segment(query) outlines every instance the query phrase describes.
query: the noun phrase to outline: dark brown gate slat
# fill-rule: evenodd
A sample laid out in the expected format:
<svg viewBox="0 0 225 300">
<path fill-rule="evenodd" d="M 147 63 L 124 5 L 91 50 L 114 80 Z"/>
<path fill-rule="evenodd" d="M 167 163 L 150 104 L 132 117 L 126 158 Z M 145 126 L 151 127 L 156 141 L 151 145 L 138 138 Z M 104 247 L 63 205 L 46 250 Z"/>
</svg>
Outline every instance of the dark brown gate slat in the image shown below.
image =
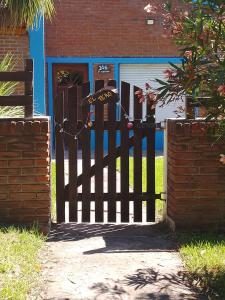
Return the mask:
<svg viewBox="0 0 225 300">
<path fill-rule="evenodd" d="M 147 173 L 146 171 L 147 181 L 147 192 L 150 196 L 147 202 L 147 222 L 154 222 L 155 220 L 155 128 L 150 128 L 146 130 L 147 149 L 145 150 L 147 151 L 146 156 L 146 167 Z M 151 105 L 147 105 L 147 119 L 149 123 L 155 123 L 155 116 L 154 118 L 155 110 L 151 109 Z"/>
<path fill-rule="evenodd" d="M 63 109 L 64 119 L 68 119 L 68 113 L 69 115 L 68 109 L 69 111 L 68 95 L 69 87 L 67 86 L 60 86 L 59 89 L 62 89 L 64 93 L 64 104 Z M 65 134 L 64 137 L 64 146 L 66 150 L 68 147 L 68 146 L 70 139 L 69 135 Z"/>
<path fill-rule="evenodd" d="M 128 198 L 129 190 L 129 131 L 127 127 L 127 123 L 129 122 L 125 116 L 125 114 L 129 115 L 130 97 L 130 84 L 129 84 L 125 82 L 121 82 L 121 103 L 122 107 L 121 112 L 121 173 L 120 177 L 121 185 L 121 222 L 129 222 L 129 202 Z"/>
<path fill-rule="evenodd" d="M 108 172 L 108 193 L 109 197 L 108 202 L 108 222 L 116 222 L 116 103 L 110 102 L 108 105 L 108 118 L 109 122 L 108 139 L 108 153 L 109 157 Z M 111 86 L 116 87 L 116 82 L 115 80 L 111 80 L 108 82 L 108 86 Z"/>
<path fill-rule="evenodd" d="M 68 97 L 69 87 L 63 87 L 64 93 L 64 119 L 67 118 L 68 118 L 69 108 L 68 104 L 69 106 L 68 100 L 69 102 Z"/>
<path fill-rule="evenodd" d="M 90 175 L 91 161 L 91 156 L 90 133 L 90 129 L 86 128 L 85 128 L 82 133 L 82 172 L 83 176 L 82 185 L 82 222 L 90 222 L 90 207 L 91 179 Z M 90 91 L 90 83 L 88 82 L 83 84 L 82 83 L 81 92 L 82 99 L 89 95 Z M 86 106 L 82 106 L 82 118 L 84 125 L 87 121 L 87 117 L 90 110 L 90 106 L 84 105 Z M 78 103 L 82 103 L 80 102 L 78 98 Z"/>
<path fill-rule="evenodd" d="M 142 129 L 139 129 L 137 125 L 141 122 L 139 121 L 135 121 L 134 124 L 134 192 L 136 195 L 134 202 L 134 222 L 142 222 L 142 202 L 138 200 L 140 199 L 139 198 L 142 193 Z M 135 86 L 134 87 L 134 119 L 142 119 L 142 104 L 140 104 L 137 95 L 135 95 L 135 92 L 139 90 L 139 88 Z"/>
<path fill-rule="evenodd" d="M 58 223 L 65 222 L 65 209 L 64 188 L 65 184 L 64 171 L 64 141 L 63 134 L 61 131 L 61 126 L 60 126 L 63 122 L 63 98 L 64 96 L 62 91 L 59 91 L 59 93 L 54 102 L 55 118 L 55 144 L 56 166 L 56 209 L 57 221 Z"/>
<path fill-rule="evenodd" d="M 104 107 L 105 106 L 100 103 L 96 103 L 95 108 L 95 120 L 96 124 L 95 137 L 95 164 L 96 168 L 95 177 L 95 219 L 96 222 L 103 222 L 104 220 L 104 216 L 103 189 L 103 180 L 104 182 L 103 173 L 103 144 L 104 142 L 103 137 L 104 129 L 103 125 L 104 119 Z M 95 82 L 95 93 L 99 90 L 104 87 L 104 82 L 103 80 L 99 80 Z"/>
<path fill-rule="evenodd" d="M 69 154 L 69 195 L 69 221 L 72 222 L 77 222 L 77 139 L 76 139 L 71 136 L 69 136 L 69 150 L 68 148 Z M 69 132 L 74 136 L 77 132 L 77 86 L 68 89 L 68 128 Z"/>
<path fill-rule="evenodd" d="M 29 81 L 25 81 L 25 96 L 31 96 L 32 98 L 32 103 L 30 105 L 26 105 L 25 108 L 25 117 L 32 117 L 33 115 L 33 84 L 32 79 Z M 33 60 L 29 59 L 27 59 L 26 62 L 25 71 L 26 71 L 32 74 L 31 75 L 33 78 L 32 72 L 33 74 Z"/>
</svg>

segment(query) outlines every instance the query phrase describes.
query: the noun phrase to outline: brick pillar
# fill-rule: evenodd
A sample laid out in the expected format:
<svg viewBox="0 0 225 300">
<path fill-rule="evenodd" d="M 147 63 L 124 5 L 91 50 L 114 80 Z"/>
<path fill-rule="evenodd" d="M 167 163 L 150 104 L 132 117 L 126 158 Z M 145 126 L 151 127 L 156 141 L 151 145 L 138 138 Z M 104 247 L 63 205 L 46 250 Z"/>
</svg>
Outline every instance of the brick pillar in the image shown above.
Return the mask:
<svg viewBox="0 0 225 300">
<path fill-rule="evenodd" d="M 209 137 L 208 130 L 209 126 L 213 130 L 215 124 L 201 121 L 195 121 L 189 122 L 186 120 L 182 121 L 178 120 L 168 120 L 167 126 L 168 142 L 168 149 L 167 164 L 168 168 L 167 179 L 167 220 L 174 229 L 177 228 L 186 229 L 190 228 L 195 229 L 216 229 L 225 227 L 225 167 L 219 161 L 219 153 L 225 153 L 225 142 L 215 143 L 215 138 Z"/>
<path fill-rule="evenodd" d="M 38 223 L 42 231 L 47 232 L 50 224 L 50 147 L 49 120 L 46 116 L 42 118 L 24 119 L 0 119 L 0 224 L 10 224 L 30 226 L 35 223 Z"/>
</svg>

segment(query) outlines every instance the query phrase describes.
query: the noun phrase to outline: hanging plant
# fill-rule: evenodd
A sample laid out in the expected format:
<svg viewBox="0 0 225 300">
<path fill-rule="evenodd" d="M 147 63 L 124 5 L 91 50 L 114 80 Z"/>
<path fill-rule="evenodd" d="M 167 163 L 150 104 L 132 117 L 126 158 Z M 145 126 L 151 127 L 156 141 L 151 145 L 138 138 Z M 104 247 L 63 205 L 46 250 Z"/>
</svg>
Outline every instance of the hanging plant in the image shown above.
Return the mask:
<svg viewBox="0 0 225 300">
<path fill-rule="evenodd" d="M 58 72 L 57 73 L 57 81 L 58 85 L 62 86 L 77 85 L 81 85 L 83 82 L 83 74 L 81 72 L 73 71 L 75 72 L 64 71 L 60 71 Z"/>
</svg>

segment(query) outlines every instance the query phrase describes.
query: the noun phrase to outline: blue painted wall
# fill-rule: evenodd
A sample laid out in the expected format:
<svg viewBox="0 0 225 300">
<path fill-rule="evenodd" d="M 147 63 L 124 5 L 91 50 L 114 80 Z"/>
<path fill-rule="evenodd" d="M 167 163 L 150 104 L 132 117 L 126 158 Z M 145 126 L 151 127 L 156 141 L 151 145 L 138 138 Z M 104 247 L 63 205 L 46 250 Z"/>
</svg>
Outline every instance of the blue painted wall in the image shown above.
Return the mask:
<svg viewBox="0 0 225 300">
<path fill-rule="evenodd" d="M 32 30 L 29 31 L 30 53 L 30 57 L 33 59 L 34 63 L 34 106 L 35 114 L 46 114 L 45 95 L 45 58 L 44 35 L 44 20 L 43 16 L 40 16 L 38 22 L 38 26 Z"/>
</svg>

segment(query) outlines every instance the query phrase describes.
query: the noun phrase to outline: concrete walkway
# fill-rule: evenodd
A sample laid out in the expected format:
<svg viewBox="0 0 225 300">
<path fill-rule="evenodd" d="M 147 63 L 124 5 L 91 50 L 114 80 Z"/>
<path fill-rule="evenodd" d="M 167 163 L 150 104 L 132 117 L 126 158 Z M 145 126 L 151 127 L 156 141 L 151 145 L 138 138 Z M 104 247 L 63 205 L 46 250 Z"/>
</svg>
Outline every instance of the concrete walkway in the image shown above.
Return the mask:
<svg viewBox="0 0 225 300">
<path fill-rule="evenodd" d="M 185 279 L 184 272 L 181 260 L 176 250 L 176 246 L 169 232 L 159 224 L 145 225 L 81 224 L 76 224 L 71 223 L 67 224 L 59 225 L 52 229 L 47 245 L 48 249 L 43 267 L 43 272 L 45 279 L 45 289 L 41 295 L 41 299 L 56 300 L 143 300 L 150 299 L 157 300 L 206 299 L 196 294 L 191 288 Z"/>
</svg>

